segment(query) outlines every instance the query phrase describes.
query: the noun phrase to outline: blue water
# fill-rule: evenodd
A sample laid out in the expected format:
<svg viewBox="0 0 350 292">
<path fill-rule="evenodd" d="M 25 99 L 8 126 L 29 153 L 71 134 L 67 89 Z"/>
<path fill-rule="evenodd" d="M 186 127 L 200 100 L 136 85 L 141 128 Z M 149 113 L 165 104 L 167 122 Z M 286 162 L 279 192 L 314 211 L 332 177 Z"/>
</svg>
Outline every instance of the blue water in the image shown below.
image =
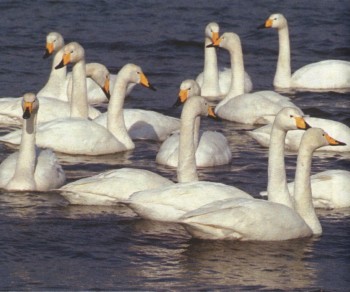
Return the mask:
<svg viewBox="0 0 350 292">
<path fill-rule="evenodd" d="M 98 207 L 70 206 L 56 193 L 3 193 L 0 197 L 0 290 L 213 290 L 246 291 L 250 290 L 349 291 L 350 252 L 350 209 L 317 211 L 325 234 L 319 237 L 277 243 L 211 242 L 192 239 L 179 225 L 157 223 L 130 216 L 128 209 L 112 207 Z M 87 62 L 102 62 L 115 74 L 122 65 L 130 62 L 140 65 L 157 89 L 155 93 L 136 86 L 124 106 L 151 109 L 178 117 L 181 109 L 172 109 L 181 80 L 195 77 L 203 68 L 203 42 L 205 25 L 212 21 L 219 22 L 222 31 L 233 31 L 239 34 L 243 45 L 245 66 L 253 81 L 255 90 L 271 89 L 277 58 L 277 35 L 275 31 L 255 29 L 273 12 L 282 12 L 289 20 L 293 71 L 306 64 L 325 59 L 350 59 L 350 5 L 349 1 L 227 1 L 95 1 L 91 0 L 53 1 L 1 1 L 0 6 L 0 96 L 19 96 L 28 91 L 38 91 L 46 83 L 52 60 L 43 60 L 46 33 L 57 30 L 64 36 L 66 42 L 77 41 L 85 47 Z M 237 186 L 255 196 L 266 187 L 267 151 L 246 135 L 243 130 L 255 128 L 223 121 L 216 123 L 203 119 L 203 127 L 222 131 L 229 138 L 234 158 L 231 165 L 199 170 L 200 179 L 221 182 Z M 174 169 L 157 165 L 154 161 L 160 143 L 137 142 L 135 151 L 100 157 L 74 157 L 58 155 L 69 181 L 125 165 L 150 169 L 174 180 L 176 176 Z M 350 125 L 350 93 L 295 93 L 290 96 L 307 114 L 337 120 Z M 328 169 L 349 169 L 349 154 L 337 155 L 315 155 L 312 172 Z M 295 153 L 287 153 L 288 176 L 292 180 L 295 164 Z M 230 65 L 227 51 L 219 50 L 219 64 Z M 0 144 L 0 161 L 14 151 Z M 1 127 L 1 134 L 11 129 Z"/>
</svg>

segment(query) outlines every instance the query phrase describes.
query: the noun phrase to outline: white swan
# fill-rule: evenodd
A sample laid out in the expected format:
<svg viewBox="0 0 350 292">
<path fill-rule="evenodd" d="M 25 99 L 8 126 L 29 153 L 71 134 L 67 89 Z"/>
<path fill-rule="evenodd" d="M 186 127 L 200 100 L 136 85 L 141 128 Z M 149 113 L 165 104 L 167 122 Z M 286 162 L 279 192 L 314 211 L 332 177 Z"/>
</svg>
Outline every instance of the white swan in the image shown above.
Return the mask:
<svg viewBox="0 0 350 292">
<path fill-rule="evenodd" d="M 215 22 L 210 22 L 205 28 L 204 56 L 204 67 L 202 72 L 197 76 L 196 80 L 199 85 L 201 89 L 202 95 L 210 101 L 221 100 L 228 94 L 231 84 L 232 74 L 231 69 L 232 71 L 232 63 L 230 68 L 218 68 L 218 64 L 217 60 L 216 49 L 208 47 L 207 46 L 217 40 L 219 36 L 219 25 Z M 245 71 L 244 76 L 244 92 L 248 92 L 252 91 L 252 82 L 249 75 Z"/>
<path fill-rule="evenodd" d="M 350 91 L 350 62 L 341 60 L 327 60 L 309 64 L 299 69 L 291 75 L 291 60 L 289 33 L 287 19 L 281 14 L 272 14 L 260 28 L 275 28 L 278 30 L 279 40 L 279 52 L 276 71 L 273 84 L 276 88 L 284 89 L 289 88 L 298 90 L 315 91 L 345 90 Z"/>
<path fill-rule="evenodd" d="M 64 197 L 72 204 L 97 205 L 113 205 L 126 200 L 134 193 L 138 191 L 165 187 L 174 184 L 173 182 L 154 173 L 143 169 L 121 168 L 123 169 L 112 170 L 90 177 L 73 182 L 64 186 L 59 190 Z M 197 179 L 189 168 L 185 167 L 179 168 L 178 176 L 180 176 L 182 180 L 197 180 Z M 201 104 L 198 103 L 192 106 L 198 106 L 202 105 L 203 109 L 203 114 L 208 114 L 209 105 L 203 99 Z M 194 140 L 192 133 L 191 139 Z"/>
<path fill-rule="evenodd" d="M 322 129 L 316 128 L 311 128 L 305 132 L 300 149 L 298 157 L 296 173 L 296 186 L 294 195 L 295 201 L 295 210 L 284 205 L 259 199 L 247 199 L 243 198 L 233 199 L 228 199 L 214 202 L 186 214 L 180 219 L 189 233 L 194 237 L 206 239 L 254 240 L 261 241 L 273 241 L 286 240 L 322 234 L 322 228 L 316 214 L 313 206 L 311 197 L 310 176 L 312 157 L 314 150 L 320 146 L 329 145 L 340 145 L 341 143 L 329 137 Z"/>
<path fill-rule="evenodd" d="M 199 133 L 200 119 L 199 115 L 195 120 L 194 137 L 195 141 L 194 141 L 196 150 L 195 154 L 197 167 L 209 167 L 217 165 L 222 165 L 230 163 L 232 158 L 232 154 L 226 137 L 221 133 L 214 131 L 206 131 Z M 156 159 L 157 163 L 174 167 L 177 167 L 178 163 L 179 144 L 180 134 L 177 132 L 166 139 L 162 144 L 157 154 Z M 186 100 L 192 96 L 196 96 L 200 95 L 201 91 L 197 82 L 188 78 L 187 80 L 183 81 L 180 86 L 179 99 Z"/>
<path fill-rule="evenodd" d="M 181 119 L 179 151 L 179 160 L 177 170 L 177 175 L 178 183 L 167 187 L 152 190 L 137 192 L 130 196 L 129 200 L 122 202 L 129 206 L 132 210 L 142 217 L 147 219 L 163 221 L 175 221 L 186 212 L 192 210 L 212 201 L 232 197 L 245 197 L 249 196 L 244 192 L 235 187 L 213 182 L 198 181 L 198 177 L 195 158 L 195 141 L 194 137 L 195 121 L 199 115 L 207 115 L 208 107 L 208 103 L 203 97 L 197 96 L 193 96 L 185 102 L 182 112 Z"/>
<path fill-rule="evenodd" d="M 234 79 L 229 92 L 225 98 L 216 106 L 215 113 L 220 117 L 224 119 L 246 124 L 262 124 L 271 123 L 279 111 L 284 107 L 296 107 L 290 100 L 290 99 L 273 91 L 262 91 L 244 94 L 244 65 L 242 49 L 240 39 L 237 34 L 228 32 L 224 34 L 209 46 L 221 47 L 229 51 L 231 59 L 231 63 L 234 64 L 233 73 Z"/>
<path fill-rule="evenodd" d="M 135 147 L 126 130 L 122 113 L 127 84 L 131 82 L 135 83 L 139 83 L 147 87 L 152 88 L 140 67 L 132 64 L 126 64 L 119 72 L 115 82 L 115 87 L 108 106 L 108 127 L 106 128 L 94 122 L 82 117 L 86 114 L 87 106 L 86 101 L 81 107 L 77 108 L 77 112 L 71 112 L 72 118 L 57 119 L 47 123 L 39 124 L 37 132 L 37 144 L 41 147 L 49 147 L 56 151 L 69 154 L 94 155 L 98 155 L 114 153 L 133 149 Z M 72 101 L 73 103 L 77 94 L 86 91 L 86 87 L 84 49 L 77 43 L 73 42 L 64 47 L 65 53 L 61 62 L 58 67 L 66 65 L 69 63 L 74 63 L 73 70 L 73 80 Z M 19 144 L 18 138 L 19 132 L 16 131 L 4 136 L 0 140 L 6 142 L 14 144 Z"/>
<path fill-rule="evenodd" d="M 330 135 L 336 139 L 345 143 L 346 143 L 346 146 L 340 147 L 336 147 L 326 146 L 316 149 L 316 151 L 339 152 L 350 152 L 350 128 L 344 124 L 337 121 L 312 117 L 305 117 L 305 119 L 311 127 L 316 127 L 324 129 Z M 247 134 L 256 140 L 261 146 L 265 147 L 269 147 L 271 129 L 271 125 L 266 125 L 252 131 L 248 131 Z M 298 151 L 301 139 L 302 139 L 303 131 L 289 131 L 286 136 L 285 147 L 287 150 L 294 151 Z"/>
<path fill-rule="evenodd" d="M 0 166 L 0 188 L 12 191 L 45 191 L 62 186 L 65 181 L 65 175 L 61 166 L 57 161 L 55 154 L 49 149 L 44 150 L 40 149 L 36 149 L 35 144 L 36 118 L 39 106 L 39 102 L 33 93 L 26 93 L 23 97 L 22 101 L 23 125 L 23 129 L 20 147 L 19 151 L 12 154 L 3 161 Z"/>
<path fill-rule="evenodd" d="M 63 53 L 64 41 L 63 37 L 60 33 L 56 32 L 50 32 L 46 37 L 46 48 L 44 58 L 46 58 L 53 55 L 53 58 L 51 70 L 48 81 L 41 90 L 37 94 L 38 97 L 49 97 L 57 99 L 68 102 L 70 98 L 69 84 L 72 77 L 71 73 L 67 73 L 66 66 L 59 69 L 55 69 L 55 68 L 61 60 Z M 87 93 L 88 103 L 98 103 L 107 101 L 107 97 L 103 91 L 91 78 L 87 78 Z M 109 76 L 111 82 L 111 86 L 110 90 L 112 93 L 115 77 L 114 73 Z M 90 77 L 88 73 L 87 77 Z"/>
<path fill-rule="evenodd" d="M 70 117 L 71 111 L 75 112 L 86 103 L 86 97 L 84 91 L 77 95 L 74 100 L 71 99 L 72 91 L 72 78 L 68 78 L 68 83 L 65 88 L 69 97 L 69 102 L 68 102 L 54 98 L 41 96 L 39 97 L 41 110 L 38 112 L 37 119 L 37 123 L 44 123 L 59 118 Z M 0 124 L 19 126 L 22 120 L 21 116 L 22 114 L 20 108 L 21 102 L 21 98 L 2 98 L 0 101 Z M 104 65 L 97 63 L 86 64 L 86 76 L 90 77 L 104 93 L 108 99 L 110 95 L 109 88 L 110 83 L 108 70 Z M 88 117 L 92 119 L 97 117 L 102 113 L 90 105 L 86 105 L 88 108 Z M 63 69 L 61 68 L 55 71 L 59 71 Z M 60 89 L 58 85 L 56 89 Z"/>
<path fill-rule="evenodd" d="M 310 177 L 311 182 L 312 196 L 313 204 L 315 208 L 330 209 L 345 208 L 350 207 L 350 172 L 345 170 L 329 170 L 321 172 L 315 174 Z M 289 192 L 292 194 L 294 190 L 294 182 L 290 182 L 288 185 Z M 267 195 L 267 192 L 260 192 L 260 195 L 265 196 Z"/>
</svg>

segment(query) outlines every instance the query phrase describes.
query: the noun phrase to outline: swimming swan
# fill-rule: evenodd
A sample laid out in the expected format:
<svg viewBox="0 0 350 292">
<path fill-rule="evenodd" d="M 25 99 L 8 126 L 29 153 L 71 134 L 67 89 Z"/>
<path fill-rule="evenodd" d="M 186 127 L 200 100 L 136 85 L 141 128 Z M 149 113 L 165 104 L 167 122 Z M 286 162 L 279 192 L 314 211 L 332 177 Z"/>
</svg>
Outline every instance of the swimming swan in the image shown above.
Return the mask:
<svg viewBox="0 0 350 292">
<path fill-rule="evenodd" d="M 88 119 L 78 116 L 86 114 L 86 103 L 79 108 L 75 114 L 72 113 L 72 118 L 57 119 L 47 123 L 39 124 L 37 132 L 37 144 L 41 147 L 47 147 L 51 148 L 55 151 L 69 154 L 96 155 L 109 154 L 133 149 L 135 146 L 129 136 L 125 127 L 123 116 L 123 106 L 127 85 L 132 82 L 141 84 L 149 88 L 153 88 L 142 71 L 140 67 L 132 64 L 126 64 L 119 72 L 115 82 L 115 89 L 112 93 L 108 107 L 108 123 L 106 128 Z M 77 43 L 73 42 L 65 46 L 65 52 L 62 60 L 58 66 L 64 66 L 70 63 L 74 63 L 73 70 L 73 80 L 72 103 L 77 92 L 86 92 L 85 77 L 85 70 L 84 49 Z M 14 144 L 18 144 L 18 133 L 13 132 L 0 139 L 2 141 Z"/>
<path fill-rule="evenodd" d="M 219 25 L 215 22 L 210 22 L 205 28 L 204 56 L 204 66 L 203 71 L 197 76 L 196 81 L 199 85 L 201 89 L 202 95 L 210 101 L 221 100 L 228 94 L 231 85 L 232 71 L 232 63 L 230 68 L 218 68 L 218 64 L 217 60 L 216 49 L 214 48 L 206 47 L 210 44 L 216 41 L 219 36 Z M 249 75 L 245 71 L 244 76 L 244 92 L 248 92 L 252 91 L 252 82 Z"/>
<path fill-rule="evenodd" d="M 215 113 L 220 117 L 224 119 L 245 124 L 264 124 L 271 123 L 279 111 L 284 107 L 293 107 L 297 108 L 290 100 L 289 98 L 281 95 L 273 91 L 259 91 L 257 92 L 244 94 L 244 65 L 242 49 L 240 39 L 238 35 L 234 33 L 227 32 L 225 33 L 213 43 L 208 46 L 221 47 L 229 51 L 232 65 L 234 63 L 233 76 L 234 76 L 230 91 L 224 99 L 216 106 Z"/>
<path fill-rule="evenodd" d="M 232 154 L 226 137 L 222 133 L 214 131 L 199 131 L 200 121 L 200 115 L 193 121 L 195 122 L 194 135 L 196 152 L 195 153 L 197 167 L 211 167 L 217 165 L 222 165 L 230 163 L 232 158 Z M 176 132 L 166 139 L 162 144 L 157 154 L 156 159 L 157 163 L 174 167 L 178 166 L 179 140 L 180 134 Z M 182 82 L 180 86 L 179 99 L 186 100 L 193 96 L 200 96 L 201 90 L 198 84 L 195 80 L 187 79 Z"/>
<path fill-rule="evenodd" d="M 64 197 L 72 204 L 97 205 L 113 205 L 126 200 L 134 193 L 138 191 L 161 188 L 174 184 L 173 182 L 155 173 L 143 169 L 121 168 L 123 169 L 112 170 L 90 177 L 73 182 L 64 186 L 59 190 Z M 198 180 L 186 165 L 178 170 L 178 175 L 183 180 Z M 203 114 L 208 114 L 209 107 L 203 98 L 203 106 L 206 111 L 203 110 Z M 191 135 L 190 130 L 185 133 Z"/>
<path fill-rule="evenodd" d="M 341 60 L 326 60 L 306 65 L 291 74 L 291 60 L 289 33 L 287 19 L 281 14 L 272 14 L 260 28 L 275 28 L 278 30 L 279 42 L 279 52 L 276 71 L 273 83 L 274 87 L 283 89 L 288 88 L 299 90 L 314 91 L 346 90 L 350 90 L 350 62 Z"/>
<path fill-rule="evenodd" d="M 12 191 L 47 191 L 51 189 L 58 188 L 64 184 L 65 180 L 65 175 L 61 166 L 57 161 L 55 154 L 49 149 L 44 150 L 40 149 L 36 149 L 35 144 L 36 118 L 39 107 L 39 101 L 33 93 L 25 93 L 22 99 L 23 128 L 20 147 L 19 151 L 8 156 L 0 165 L 0 188 Z"/>
<path fill-rule="evenodd" d="M 312 154 L 316 148 L 326 145 L 342 145 L 342 143 L 333 139 L 321 129 L 317 128 L 311 128 L 306 131 L 303 137 L 298 156 L 295 181 L 296 187 L 294 192 L 295 204 L 295 209 L 293 209 L 281 204 L 259 199 L 247 199 L 243 198 L 233 199 L 228 199 L 214 202 L 186 214 L 180 219 L 187 231 L 194 237 L 205 239 L 253 240 L 258 241 L 274 241 L 287 240 L 295 238 L 299 238 L 322 234 L 322 228 L 314 209 L 311 197 L 310 177 L 312 158 Z"/>
</svg>

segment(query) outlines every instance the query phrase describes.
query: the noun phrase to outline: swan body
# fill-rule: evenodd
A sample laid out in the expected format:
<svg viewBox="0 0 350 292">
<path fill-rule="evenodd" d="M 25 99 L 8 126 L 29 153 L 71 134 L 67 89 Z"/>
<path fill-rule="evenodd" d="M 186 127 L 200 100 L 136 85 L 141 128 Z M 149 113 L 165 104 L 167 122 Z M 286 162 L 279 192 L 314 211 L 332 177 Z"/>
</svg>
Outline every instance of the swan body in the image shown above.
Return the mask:
<svg viewBox="0 0 350 292">
<path fill-rule="evenodd" d="M 155 111 L 146 110 L 140 109 L 124 109 L 123 112 L 125 124 L 128 133 L 132 140 L 144 140 L 163 141 L 173 132 L 178 130 L 180 126 L 180 121 L 176 118 L 164 115 Z M 107 126 L 107 113 L 102 113 L 93 121 L 105 127 Z"/>
<path fill-rule="evenodd" d="M 222 101 L 216 106 L 215 113 L 220 117 L 227 120 L 248 124 L 263 124 L 272 122 L 277 113 L 284 107 L 293 107 L 298 108 L 288 98 L 273 91 L 261 91 L 252 93 L 244 94 L 244 65 L 242 49 L 240 39 L 238 35 L 234 33 L 225 33 L 213 43 L 208 46 L 221 47 L 229 51 L 231 59 L 231 63 L 234 64 L 233 75 L 234 76 L 232 85 L 230 91 Z"/>
<path fill-rule="evenodd" d="M 213 101 L 218 100 L 222 100 L 228 93 L 230 89 L 232 77 L 231 68 L 222 68 L 218 69 L 218 65 L 216 52 L 215 48 L 209 48 L 206 46 L 213 42 L 218 38 L 219 34 L 219 26 L 216 22 L 212 22 L 207 25 L 205 29 L 204 56 L 204 67 L 203 71 L 197 76 L 196 81 L 199 85 L 201 89 L 202 95 L 209 100 Z M 252 83 L 249 75 L 244 71 L 244 91 L 249 93 L 252 89 Z"/>
<path fill-rule="evenodd" d="M 315 174 L 310 177 L 311 182 L 312 196 L 313 204 L 315 208 L 327 209 L 331 209 L 344 208 L 350 207 L 350 172 L 345 170 L 329 170 L 321 172 Z M 289 192 L 293 195 L 294 187 L 294 182 L 290 182 L 288 185 Z M 268 192 L 260 192 L 260 196 L 266 196 Z"/>
<path fill-rule="evenodd" d="M 210 108 L 207 101 L 203 97 L 197 96 L 192 96 L 184 105 L 181 116 L 180 140 L 179 145 L 179 160 L 177 170 L 178 183 L 167 187 L 137 192 L 130 196 L 129 200 L 122 202 L 129 206 L 132 210 L 142 217 L 147 219 L 163 221 L 175 221 L 183 214 L 187 211 L 191 210 L 211 201 L 229 197 L 244 197 L 249 195 L 235 187 L 217 183 L 205 182 L 199 182 L 196 167 L 194 130 L 195 126 L 194 122 L 199 115 L 207 115 Z"/>
<path fill-rule="evenodd" d="M 37 144 L 41 147 L 50 147 L 55 151 L 69 154 L 92 155 L 98 155 L 114 153 L 133 149 L 135 146 L 127 133 L 123 119 L 122 110 L 127 86 L 130 82 L 142 84 L 147 87 L 152 88 L 140 67 L 132 64 L 126 64 L 120 71 L 117 77 L 114 91 L 111 97 L 108 108 L 108 124 L 106 128 L 86 118 L 87 101 L 83 99 L 81 106 L 77 108 L 77 112 L 71 112 L 71 118 L 66 118 L 52 121 L 44 124 L 40 124 L 37 130 Z M 64 46 L 65 53 L 59 66 L 64 66 L 70 62 L 74 63 L 73 70 L 73 79 L 72 104 L 76 100 L 76 96 L 86 95 L 84 49 L 78 44 L 74 42 Z M 19 133 L 15 131 L 1 138 L 1 141 L 17 144 Z"/>
<path fill-rule="evenodd" d="M 270 28 L 275 28 L 278 30 L 279 40 L 279 52 L 276 71 L 273 83 L 274 86 L 278 88 L 289 88 L 299 90 L 311 91 L 350 90 L 350 62 L 341 60 L 326 60 L 310 64 L 303 67 L 291 74 L 291 65 L 289 32 L 287 20 L 282 14 L 272 14 L 261 27 Z"/>
<path fill-rule="evenodd" d="M 121 168 L 123 169 L 112 170 L 95 175 L 91 177 L 81 179 L 65 185 L 59 189 L 62 196 L 72 204 L 87 205 L 114 205 L 121 201 L 128 199 L 131 194 L 138 191 L 164 187 L 173 184 L 173 182 L 155 173 L 143 169 Z"/>
<path fill-rule="evenodd" d="M 43 150 L 35 147 L 35 131 L 36 117 L 40 103 L 33 93 L 26 93 L 22 99 L 23 117 L 23 129 L 19 151 L 12 154 L 3 161 L 0 166 L 0 187 L 7 190 L 32 191 L 47 191 L 51 189 L 57 188 L 63 185 L 65 181 L 65 175 L 63 169 L 59 164 L 55 155 L 50 149 Z"/>
<path fill-rule="evenodd" d="M 234 199 L 228 199 L 211 203 L 191 212 L 186 213 L 180 220 L 183 222 L 186 229 L 192 236 L 204 239 L 254 240 L 265 241 L 276 241 L 293 239 L 322 234 L 322 228 L 315 212 L 311 199 L 310 176 L 312 153 L 318 147 L 330 144 L 339 145 L 339 142 L 329 137 L 322 129 L 316 128 L 311 128 L 305 132 L 299 153 L 296 174 L 296 187 L 294 192 L 295 204 L 295 209 L 293 209 L 281 204 L 257 199 L 246 199 L 242 198 Z"/>
<path fill-rule="evenodd" d="M 53 55 L 53 58 L 51 70 L 48 81 L 41 90 L 37 94 L 38 97 L 48 97 L 61 100 L 67 102 L 70 100 L 70 94 L 69 85 L 71 81 L 72 77 L 72 73 L 67 73 L 66 66 L 59 69 L 55 69 L 61 60 L 63 55 L 63 51 L 62 49 L 65 45 L 63 37 L 60 33 L 56 32 L 50 32 L 46 37 L 46 48 L 44 58 L 46 58 Z M 87 84 L 87 93 L 88 103 L 98 103 L 107 101 L 107 98 L 103 90 L 95 83 L 93 79 L 87 78 L 86 82 Z M 110 75 L 111 85 L 111 92 L 113 89 L 114 80 L 117 77 L 113 74 Z M 91 77 L 88 74 L 87 77 Z"/>
<path fill-rule="evenodd" d="M 310 117 L 305 117 L 306 122 L 312 127 L 318 127 L 323 129 L 333 137 L 338 140 L 345 142 L 347 146 L 339 147 L 326 146 L 316 149 L 316 151 L 343 152 L 350 152 L 350 128 L 344 124 L 336 121 L 325 119 Z M 269 147 L 271 129 L 271 125 L 266 125 L 251 131 L 247 131 L 248 135 L 255 139 L 261 146 L 265 147 Z M 301 139 L 304 131 L 296 130 L 294 131 L 289 131 L 287 134 L 285 144 L 285 149 L 292 151 L 298 151 Z"/>
<path fill-rule="evenodd" d="M 71 77 L 68 82 L 67 89 L 69 98 L 69 102 L 54 98 L 42 96 L 37 98 L 40 99 L 40 106 L 41 110 L 38 112 L 37 119 L 37 123 L 43 123 L 60 118 L 69 117 L 71 112 L 71 107 L 81 107 L 81 104 L 75 102 L 71 106 L 71 95 L 73 84 Z M 21 98 L 2 98 L 0 101 L 0 124 L 3 124 L 17 126 L 21 124 L 22 120 L 21 115 L 22 115 L 20 107 L 21 102 Z M 102 90 L 107 97 L 109 97 L 109 84 L 110 82 L 109 77 L 109 72 L 104 65 L 97 63 L 86 64 L 86 76 L 89 76 Z M 88 117 L 91 119 L 95 119 L 101 114 L 100 111 L 89 105 L 87 105 L 88 109 Z M 82 94 L 80 98 L 85 98 Z M 56 70 L 58 71 L 62 70 L 62 68 Z M 77 111 L 77 109 L 73 109 L 73 111 Z"/>
<path fill-rule="evenodd" d="M 214 131 L 206 131 L 199 133 L 200 118 L 198 116 L 194 121 L 196 124 L 194 128 L 194 133 L 196 149 L 195 155 L 196 157 L 196 163 L 197 167 L 211 167 L 217 165 L 222 165 L 230 163 L 232 158 L 232 154 L 226 137 L 221 133 Z M 180 135 L 177 131 L 164 141 L 159 150 L 156 157 L 156 162 L 160 164 L 177 167 L 178 163 L 179 143 Z M 189 79 L 181 82 L 180 88 L 179 99 L 186 100 L 192 96 L 200 95 L 200 88 L 196 81 Z M 192 138 L 188 136 L 189 139 Z"/>
</svg>

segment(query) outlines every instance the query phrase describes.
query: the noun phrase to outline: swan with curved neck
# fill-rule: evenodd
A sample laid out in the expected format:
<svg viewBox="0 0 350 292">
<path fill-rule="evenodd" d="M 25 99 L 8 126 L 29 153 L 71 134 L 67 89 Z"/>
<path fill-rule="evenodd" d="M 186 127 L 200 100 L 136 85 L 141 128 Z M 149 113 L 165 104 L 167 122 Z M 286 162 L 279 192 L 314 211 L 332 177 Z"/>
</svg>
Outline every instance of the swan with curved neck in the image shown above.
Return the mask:
<svg viewBox="0 0 350 292">
<path fill-rule="evenodd" d="M 115 82 L 115 87 L 108 106 L 108 119 L 107 128 L 100 125 L 83 117 L 86 113 L 86 102 L 81 103 L 75 117 L 54 120 L 50 122 L 38 125 L 37 134 L 37 144 L 41 147 L 49 147 L 56 151 L 69 154 L 94 155 L 98 155 L 114 153 L 133 149 L 135 146 L 128 134 L 125 126 L 122 111 L 128 83 L 139 83 L 149 88 L 153 88 L 142 71 L 140 67 L 132 64 L 126 64 L 119 72 Z M 85 71 L 83 48 L 77 43 L 73 42 L 65 46 L 62 60 L 58 67 L 66 65 L 71 62 L 75 63 L 73 67 L 73 80 L 72 103 L 77 96 L 78 88 L 82 88 L 85 81 Z M 0 140 L 15 144 L 18 143 L 17 133 L 10 133 Z"/>
<path fill-rule="evenodd" d="M 327 60 L 309 64 L 299 69 L 291 75 L 291 58 L 289 34 L 288 23 L 286 18 L 281 14 L 272 14 L 260 28 L 276 28 L 278 32 L 279 42 L 279 51 L 276 71 L 273 84 L 276 88 L 286 89 L 287 88 L 310 91 L 315 90 L 317 91 L 342 90 L 350 91 L 350 62 L 341 60 Z"/>
<path fill-rule="evenodd" d="M 232 154 L 226 138 L 223 134 L 215 131 L 205 131 L 200 133 L 200 116 L 198 116 L 194 121 L 195 125 L 194 130 L 194 136 L 196 163 L 197 167 L 211 167 L 217 165 L 229 164 L 232 158 Z M 179 144 L 179 133 L 175 133 L 164 141 L 159 150 L 156 157 L 156 162 L 160 164 L 176 167 L 178 166 Z M 181 104 L 183 100 L 187 100 L 191 97 L 200 95 L 201 90 L 198 84 L 195 80 L 188 79 L 183 81 L 180 86 L 179 97 L 176 104 Z"/>
<path fill-rule="evenodd" d="M 199 115 L 208 115 L 208 111 L 212 110 L 207 101 L 203 97 L 197 96 L 192 96 L 184 105 L 181 115 L 181 120 L 178 163 L 177 174 L 178 183 L 171 186 L 145 191 L 134 193 L 125 203 L 135 212 L 140 216 L 147 219 L 163 221 L 175 221 L 186 212 L 192 210 L 215 200 L 231 197 L 244 197 L 248 196 L 246 193 L 232 186 L 228 186 L 223 184 L 203 181 L 199 181 L 196 164 L 194 130 L 195 128 L 195 121 Z"/>
<path fill-rule="evenodd" d="M 217 58 L 216 49 L 208 47 L 207 46 L 216 41 L 219 37 L 219 25 L 215 22 L 210 22 L 205 28 L 204 55 L 204 65 L 203 72 L 197 76 L 196 81 L 200 86 L 202 94 L 201 95 L 211 101 L 216 100 L 222 100 L 228 93 L 231 85 L 232 75 L 232 63 L 230 69 L 226 68 L 222 68 L 219 70 Z M 244 91 L 249 93 L 252 89 L 252 83 L 249 76 L 245 71 L 244 76 Z"/>
<path fill-rule="evenodd" d="M 36 119 L 39 106 L 39 102 L 34 93 L 26 93 L 23 97 L 22 101 L 23 123 L 23 128 L 20 147 L 18 152 L 12 154 L 4 160 L 0 166 L 0 187 L 7 190 L 28 191 L 47 191 L 54 188 L 60 187 L 65 181 L 65 175 L 63 169 L 58 163 L 56 157 L 51 150 L 37 150 L 35 146 L 36 124 Z"/>
<path fill-rule="evenodd" d="M 316 128 L 311 128 L 306 131 L 303 137 L 302 143 L 298 157 L 296 173 L 296 186 L 294 194 L 295 200 L 295 210 L 284 205 L 268 201 L 257 199 L 246 199 L 242 198 L 217 201 L 184 215 L 180 220 L 188 232 L 194 237 L 205 239 L 255 240 L 262 241 L 276 241 L 293 239 L 322 234 L 322 228 L 316 214 L 311 200 L 310 173 L 313 151 L 317 148 L 326 145 L 342 145 L 342 143 L 333 139 L 325 133 L 322 129 Z"/>
<path fill-rule="evenodd" d="M 262 91 L 244 94 L 244 65 L 242 49 L 240 39 L 238 35 L 231 32 L 225 33 L 213 43 L 208 46 L 221 47 L 227 50 L 230 54 L 231 62 L 234 66 L 232 72 L 232 77 L 233 81 L 229 92 L 225 98 L 217 105 L 215 111 L 218 116 L 224 119 L 241 123 L 250 124 L 258 124 L 271 123 L 279 111 L 284 107 L 293 107 L 297 108 L 288 98 L 273 91 Z"/>
</svg>

